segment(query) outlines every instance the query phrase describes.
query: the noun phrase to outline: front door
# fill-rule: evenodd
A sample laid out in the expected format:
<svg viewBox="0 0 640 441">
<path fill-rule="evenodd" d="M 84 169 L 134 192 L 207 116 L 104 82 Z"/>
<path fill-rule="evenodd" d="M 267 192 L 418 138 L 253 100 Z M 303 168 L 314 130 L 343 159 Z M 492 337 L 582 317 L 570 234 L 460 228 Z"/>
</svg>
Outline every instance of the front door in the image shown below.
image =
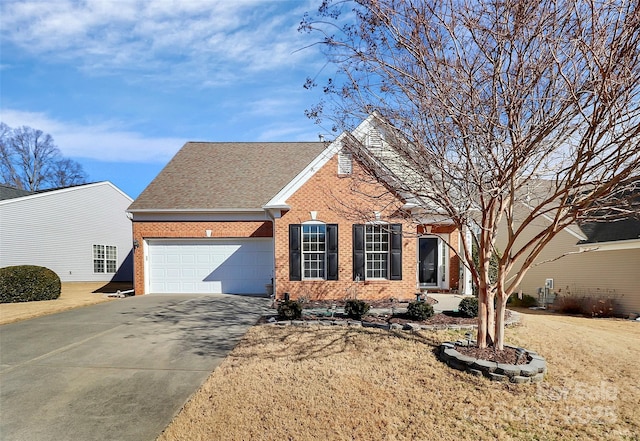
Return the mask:
<svg viewBox="0 0 640 441">
<path fill-rule="evenodd" d="M 438 282 L 438 276 L 437 272 L 438 266 L 438 238 L 419 238 L 419 280 L 420 284 L 432 286 L 436 286 Z"/>
</svg>

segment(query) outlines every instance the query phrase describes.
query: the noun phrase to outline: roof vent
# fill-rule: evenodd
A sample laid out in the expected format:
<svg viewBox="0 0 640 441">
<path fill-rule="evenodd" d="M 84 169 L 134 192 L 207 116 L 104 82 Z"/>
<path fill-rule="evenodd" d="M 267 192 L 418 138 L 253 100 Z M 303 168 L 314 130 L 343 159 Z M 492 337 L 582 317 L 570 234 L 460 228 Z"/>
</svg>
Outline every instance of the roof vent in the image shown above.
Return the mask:
<svg viewBox="0 0 640 441">
<path fill-rule="evenodd" d="M 350 175 L 352 172 L 352 154 L 348 152 L 345 152 L 341 149 L 338 154 L 338 175 Z"/>
</svg>

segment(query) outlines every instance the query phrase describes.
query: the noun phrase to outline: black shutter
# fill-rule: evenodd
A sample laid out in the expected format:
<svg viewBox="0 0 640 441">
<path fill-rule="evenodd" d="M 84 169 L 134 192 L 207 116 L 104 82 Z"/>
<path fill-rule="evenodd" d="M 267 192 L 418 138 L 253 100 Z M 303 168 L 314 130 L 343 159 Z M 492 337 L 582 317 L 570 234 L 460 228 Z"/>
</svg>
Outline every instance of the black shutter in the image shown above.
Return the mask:
<svg viewBox="0 0 640 441">
<path fill-rule="evenodd" d="M 358 275 L 360 280 L 365 280 L 365 230 L 364 225 L 358 224 L 353 224 L 353 243 L 352 245 L 353 249 L 352 253 L 353 255 L 353 280 L 355 280 Z"/>
<path fill-rule="evenodd" d="M 299 281 L 302 279 L 301 274 L 301 224 L 289 224 L 289 281 Z"/>
<path fill-rule="evenodd" d="M 391 224 L 390 227 L 390 280 L 402 280 L 402 224 Z"/>
<path fill-rule="evenodd" d="M 326 224 L 326 257 L 327 267 L 326 280 L 338 280 L 338 224 Z"/>
</svg>

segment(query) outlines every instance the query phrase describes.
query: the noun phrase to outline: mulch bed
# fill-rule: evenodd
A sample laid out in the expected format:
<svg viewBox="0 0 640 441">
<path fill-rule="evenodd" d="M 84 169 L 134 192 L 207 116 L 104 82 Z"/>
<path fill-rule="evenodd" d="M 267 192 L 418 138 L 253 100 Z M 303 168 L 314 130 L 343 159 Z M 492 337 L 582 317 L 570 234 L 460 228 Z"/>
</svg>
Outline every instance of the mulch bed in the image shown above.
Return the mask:
<svg viewBox="0 0 640 441">
<path fill-rule="evenodd" d="M 411 323 L 425 325 L 477 325 L 477 318 L 469 318 L 460 316 L 452 312 L 438 313 L 425 320 L 419 321 L 410 318 L 405 314 L 397 313 L 392 316 L 391 314 L 368 314 L 362 317 L 361 321 L 367 323 L 390 324 L 394 323 L 403 325 Z M 304 301 L 302 304 L 304 309 L 323 309 L 330 312 L 332 305 L 342 308 L 345 304 L 345 300 L 316 300 L 314 301 Z M 405 300 L 389 299 L 387 300 L 379 300 L 367 301 L 371 308 L 385 309 L 398 308 L 405 308 L 411 300 Z M 337 313 L 332 317 L 319 313 L 317 314 L 306 311 L 301 320 L 312 321 L 324 319 L 341 320 L 348 320 L 347 316 Z M 437 304 L 437 300 L 430 297 L 426 297 L 425 301 L 432 305 Z M 507 320 L 510 316 L 510 311 L 506 310 L 506 316 Z"/>
<path fill-rule="evenodd" d="M 411 319 L 405 314 L 366 314 L 360 321 L 367 323 L 392 323 L 404 325 L 410 323 L 425 325 L 477 325 L 478 321 L 477 317 L 473 318 L 462 317 L 456 313 L 449 312 L 445 313 L 436 313 L 431 317 L 422 321 Z M 482 349 L 475 347 L 456 346 L 456 350 L 460 353 L 474 358 L 506 364 L 527 364 L 530 358 L 521 356 L 515 349 L 507 347 L 500 352 L 491 347 Z M 347 302 L 343 300 L 329 301 L 318 300 L 316 301 L 306 301 L 302 303 L 304 309 L 324 309 L 329 310 L 334 306 L 342 308 Z M 388 309 L 395 307 L 406 307 L 410 300 L 385 300 L 367 301 L 371 308 Z M 312 321 L 330 318 L 325 315 L 307 313 L 303 315 L 302 320 Z M 334 320 L 349 319 L 341 314 L 336 314 L 330 319 Z M 428 297 L 424 300 L 431 304 L 438 304 L 435 299 Z M 505 313 L 505 319 L 510 319 L 511 313 L 508 309 Z M 265 322 L 264 316 L 259 322 Z"/>
<path fill-rule="evenodd" d="M 393 299 L 371 300 L 364 300 L 369 304 L 371 308 L 390 308 L 394 306 L 397 307 L 406 307 L 410 302 L 415 301 L 415 298 L 411 299 Z M 303 308 L 307 309 L 318 308 L 330 308 L 334 305 L 341 308 L 345 306 L 347 300 L 314 300 L 312 301 L 303 301 L 302 304 Z M 430 297 L 426 297 L 425 301 L 431 305 L 437 304 L 437 300 Z"/>
<path fill-rule="evenodd" d="M 506 347 L 503 350 L 499 351 L 492 347 L 484 348 L 483 349 L 472 346 L 465 347 L 456 345 L 455 350 L 460 353 L 473 358 L 500 363 L 516 365 L 520 365 L 528 363 L 531 359 L 526 356 L 519 356 L 518 352 L 514 348 Z"/>
</svg>

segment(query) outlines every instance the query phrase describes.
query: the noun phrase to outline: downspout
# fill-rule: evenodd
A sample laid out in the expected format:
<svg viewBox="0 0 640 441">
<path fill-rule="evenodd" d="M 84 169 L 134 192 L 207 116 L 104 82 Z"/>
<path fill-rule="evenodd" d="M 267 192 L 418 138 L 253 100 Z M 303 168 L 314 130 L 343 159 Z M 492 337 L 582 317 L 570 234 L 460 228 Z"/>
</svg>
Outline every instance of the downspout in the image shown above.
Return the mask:
<svg viewBox="0 0 640 441">
<path fill-rule="evenodd" d="M 275 218 L 270 209 L 266 210 L 268 216 L 271 220 L 272 224 L 272 248 L 273 260 L 272 275 L 272 279 L 273 301 L 275 302 L 277 296 L 276 265 L 276 237 Z"/>
</svg>

